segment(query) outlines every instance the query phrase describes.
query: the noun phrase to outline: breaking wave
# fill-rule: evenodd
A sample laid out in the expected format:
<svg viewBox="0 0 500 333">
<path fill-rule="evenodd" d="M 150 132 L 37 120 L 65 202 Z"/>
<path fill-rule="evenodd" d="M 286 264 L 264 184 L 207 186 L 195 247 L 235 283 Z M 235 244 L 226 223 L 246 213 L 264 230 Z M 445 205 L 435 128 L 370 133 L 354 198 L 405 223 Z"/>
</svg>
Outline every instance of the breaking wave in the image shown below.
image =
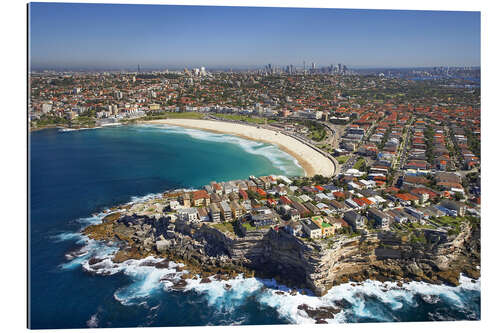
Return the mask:
<svg viewBox="0 0 500 333">
<path fill-rule="evenodd" d="M 296 159 L 292 156 L 279 149 L 276 145 L 249 140 L 232 135 L 226 134 L 222 134 L 206 131 L 163 124 L 159 124 L 149 125 L 144 124 L 136 126 L 140 128 L 163 129 L 170 133 L 187 135 L 195 139 L 200 140 L 213 142 L 237 144 L 246 152 L 250 154 L 262 156 L 266 158 L 276 167 L 281 170 L 287 175 L 303 175 L 304 171 Z"/>
<path fill-rule="evenodd" d="M 361 283 L 346 283 L 331 288 L 327 294 L 321 297 L 314 296 L 309 290 L 293 290 L 270 279 L 246 278 L 242 276 L 227 280 L 216 280 L 214 276 L 210 277 L 208 282 L 197 276 L 183 280 L 183 275 L 187 273 L 183 264 L 167 262 L 160 258 L 149 257 L 138 260 L 131 259 L 121 263 L 115 263 L 111 260 L 118 249 L 113 244 L 93 240 L 78 233 L 64 233 L 52 238 L 54 242 L 76 239 L 76 244 L 85 244 L 80 248 L 66 255 L 67 262 L 60 266 L 63 270 L 81 268 L 89 273 L 106 276 L 120 273 L 130 277 L 131 283 L 114 291 L 114 299 L 125 306 L 135 305 L 148 307 L 153 319 L 161 306 L 157 304 L 147 305 L 150 299 L 156 297 L 166 297 L 173 293 L 184 293 L 197 296 L 216 313 L 223 317 L 209 323 L 215 325 L 245 324 L 240 314 L 248 302 L 255 302 L 262 308 L 273 309 L 281 319 L 294 324 L 305 324 L 318 322 L 307 310 L 327 309 L 333 313 L 323 320 L 328 323 L 405 321 L 422 320 L 455 320 L 459 319 L 476 320 L 480 319 L 479 305 L 481 281 L 460 276 L 460 286 L 435 285 L 416 281 L 400 284 L 393 282 L 365 281 Z M 78 220 L 83 226 L 99 223 L 103 217 L 112 211 L 106 212 Z M 99 319 L 95 313 L 87 322 L 88 327 L 96 327 Z M 131 202 L 141 202 L 157 195 L 151 194 L 143 197 L 134 197 Z M 415 319 L 417 313 L 421 316 Z"/>
</svg>

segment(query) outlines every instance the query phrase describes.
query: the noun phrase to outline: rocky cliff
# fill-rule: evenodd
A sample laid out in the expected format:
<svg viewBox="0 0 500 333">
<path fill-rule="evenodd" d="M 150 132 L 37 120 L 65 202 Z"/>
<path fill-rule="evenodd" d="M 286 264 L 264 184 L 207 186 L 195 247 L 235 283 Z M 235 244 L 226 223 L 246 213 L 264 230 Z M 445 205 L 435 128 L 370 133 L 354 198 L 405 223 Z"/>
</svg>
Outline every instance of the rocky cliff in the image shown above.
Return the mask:
<svg viewBox="0 0 500 333">
<path fill-rule="evenodd" d="M 243 238 L 231 232 L 224 232 L 207 224 L 188 224 L 181 221 L 171 223 L 168 219 L 133 215 L 118 216 L 114 215 L 99 225 L 91 226 L 83 231 L 90 237 L 96 239 L 118 241 L 122 246 L 113 259 L 117 262 L 152 255 L 185 263 L 193 274 L 199 274 L 203 277 L 216 274 L 223 279 L 241 273 L 250 276 L 272 277 L 289 286 L 306 287 L 318 295 L 323 295 L 334 285 L 351 281 L 362 281 L 366 279 L 405 281 L 413 280 L 456 285 L 461 272 L 473 278 L 479 278 L 480 247 L 479 242 L 479 226 L 465 223 L 457 236 L 449 236 L 445 233 L 425 229 L 420 240 L 409 240 L 392 232 L 382 232 L 349 238 L 343 235 L 318 241 L 314 241 L 293 237 L 282 230 L 264 229 L 248 231 Z"/>
</svg>

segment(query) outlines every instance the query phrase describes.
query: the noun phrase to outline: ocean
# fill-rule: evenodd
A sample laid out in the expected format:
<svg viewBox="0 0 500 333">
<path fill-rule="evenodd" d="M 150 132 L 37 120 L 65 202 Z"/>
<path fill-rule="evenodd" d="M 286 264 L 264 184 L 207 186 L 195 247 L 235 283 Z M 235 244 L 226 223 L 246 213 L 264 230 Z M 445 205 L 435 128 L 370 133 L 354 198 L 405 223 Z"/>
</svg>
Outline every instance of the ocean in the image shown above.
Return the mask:
<svg viewBox="0 0 500 333">
<path fill-rule="evenodd" d="M 120 204 L 139 201 L 169 189 L 199 187 L 213 181 L 222 181 L 270 174 L 303 175 L 303 171 L 295 159 L 272 145 L 245 140 L 233 136 L 163 125 L 131 125 L 71 131 L 50 129 L 30 133 L 30 160 L 29 299 L 29 323 L 31 328 L 41 329 L 99 327 L 291 324 L 316 322 L 298 307 L 303 304 L 316 307 L 342 303 L 342 311 L 326 321 L 334 323 L 451 320 L 480 320 L 480 283 L 462 276 L 460 287 L 437 286 L 414 281 L 399 287 L 394 283 L 371 281 L 353 285 L 349 283 L 334 287 L 324 297 L 315 297 L 307 290 L 292 296 L 287 288 L 271 280 L 239 277 L 229 281 L 218 281 L 202 284 L 197 280 L 190 280 L 184 291 L 172 291 L 170 282 L 159 281 L 166 274 L 182 274 L 173 262 L 170 267 L 159 269 L 147 264 L 156 261 L 152 258 L 115 264 L 109 260 L 115 248 L 111 245 L 95 242 L 80 235 L 79 231 L 87 225 L 99 223 L 104 209 Z M 97 269 L 90 270 L 88 261 L 91 257 L 100 257 L 102 261 Z"/>
</svg>

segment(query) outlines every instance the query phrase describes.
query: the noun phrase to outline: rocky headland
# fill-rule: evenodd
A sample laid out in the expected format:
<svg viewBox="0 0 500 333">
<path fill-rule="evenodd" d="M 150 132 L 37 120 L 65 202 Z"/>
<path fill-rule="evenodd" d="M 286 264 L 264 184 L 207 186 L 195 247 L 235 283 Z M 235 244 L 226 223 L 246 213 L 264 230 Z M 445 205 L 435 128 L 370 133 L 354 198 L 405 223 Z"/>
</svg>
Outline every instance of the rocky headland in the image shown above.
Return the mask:
<svg viewBox="0 0 500 333">
<path fill-rule="evenodd" d="M 83 233 L 92 239 L 119 244 L 119 250 L 114 254 L 113 262 L 118 263 L 131 259 L 140 259 L 152 256 L 165 259 L 153 265 L 167 266 L 170 261 L 184 264 L 187 272 L 173 287 L 182 290 L 184 278 L 201 278 L 203 283 L 211 281 L 207 277 L 225 281 L 242 273 L 246 277 L 274 278 L 280 283 L 293 288 L 307 288 L 319 296 L 324 295 L 332 286 L 348 282 L 357 283 L 368 279 L 372 280 L 406 282 L 417 281 L 458 286 L 460 273 L 477 280 L 480 275 L 480 224 L 464 223 L 456 236 L 433 230 L 424 230 L 420 241 L 410 240 L 393 232 L 380 232 L 354 237 L 343 235 L 314 241 L 293 236 L 280 229 L 268 228 L 249 231 L 243 236 L 216 228 L 207 223 L 188 223 L 178 220 L 174 222 L 167 216 L 148 209 L 148 214 L 140 215 L 131 205 L 119 207 L 118 211 L 104 217 L 102 223 L 84 228 Z M 91 258 L 89 264 L 99 265 L 99 259 Z"/>
</svg>

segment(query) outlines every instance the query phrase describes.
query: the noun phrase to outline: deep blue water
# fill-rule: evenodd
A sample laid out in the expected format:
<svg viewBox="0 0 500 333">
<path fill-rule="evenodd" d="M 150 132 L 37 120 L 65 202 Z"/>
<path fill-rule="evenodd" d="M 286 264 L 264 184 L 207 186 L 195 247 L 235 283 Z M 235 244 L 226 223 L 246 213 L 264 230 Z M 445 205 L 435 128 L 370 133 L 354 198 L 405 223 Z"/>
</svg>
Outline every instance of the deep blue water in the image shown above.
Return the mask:
<svg viewBox="0 0 500 333">
<path fill-rule="evenodd" d="M 32 328 L 59 328 L 255 324 L 277 324 L 306 322 L 311 321 L 296 309 L 299 304 L 328 304 L 336 299 L 345 299 L 351 304 L 334 320 L 342 322 L 479 319 L 479 282 L 465 281 L 464 286 L 459 288 L 429 286 L 424 284 L 405 285 L 405 289 L 382 292 L 379 284 L 370 282 L 361 287 L 339 286 L 321 299 L 310 296 L 282 296 L 274 294 L 275 286 L 273 282 L 254 279 L 238 279 L 230 282 L 232 289 L 228 292 L 221 283 L 198 285 L 193 282 L 185 292 L 166 290 L 158 281 L 165 272 L 135 264 L 111 268 L 109 275 L 90 273 L 81 267 L 90 256 L 108 253 L 110 248 L 100 243 L 87 243 L 77 234 L 87 223 L 98 223 L 99 219 L 90 215 L 117 204 L 128 202 L 134 198 L 174 188 L 198 187 L 213 180 L 220 181 L 269 174 L 302 174 L 301 170 L 290 156 L 283 153 L 273 146 L 248 141 L 229 136 L 168 127 L 162 128 L 151 126 L 124 126 L 120 127 L 64 132 L 53 129 L 31 133 L 30 166 L 30 275 L 30 324 Z M 89 253 L 83 257 L 67 259 L 65 255 L 85 245 Z M 433 298 L 425 300 L 422 295 L 436 294 Z"/>
</svg>

